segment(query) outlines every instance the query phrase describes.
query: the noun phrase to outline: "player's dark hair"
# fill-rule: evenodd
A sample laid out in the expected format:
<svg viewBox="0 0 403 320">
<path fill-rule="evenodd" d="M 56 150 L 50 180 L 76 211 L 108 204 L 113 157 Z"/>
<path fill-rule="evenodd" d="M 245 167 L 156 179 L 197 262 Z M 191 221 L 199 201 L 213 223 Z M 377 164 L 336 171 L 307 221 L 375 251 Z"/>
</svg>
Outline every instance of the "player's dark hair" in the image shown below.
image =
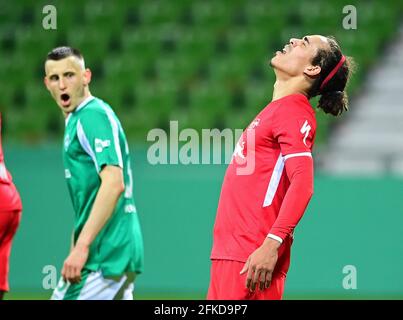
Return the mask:
<svg viewBox="0 0 403 320">
<path fill-rule="evenodd" d="M 79 50 L 74 48 L 65 46 L 61 46 L 53 49 L 47 54 L 47 59 L 45 60 L 61 60 L 68 57 L 73 56 L 77 57 L 81 60 L 83 60 L 83 56 Z"/>
<path fill-rule="evenodd" d="M 321 96 L 317 107 L 324 110 L 325 113 L 329 113 L 335 116 L 339 115 L 344 111 L 348 111 L 348 97 L 345 90 L 348 80 L 354 69 L 354 62 L 351 57 L 347 57 L 334 75 L 327 82 L 323 82 L 327 77 L 336 67 L 343 57 L 340 46 L 334 38 L 328 35 L 327 39 L 330 46 L 330 50 L 323 49 L 319 49 L 315 57 L 313 58 L 312 63 L 314 66 L 318 65 L 321 67 L 321 71 L 319 75 L 313 83 L 308 93 L 309 98 L 311 98 L 319 95 Z"/>
</svg>

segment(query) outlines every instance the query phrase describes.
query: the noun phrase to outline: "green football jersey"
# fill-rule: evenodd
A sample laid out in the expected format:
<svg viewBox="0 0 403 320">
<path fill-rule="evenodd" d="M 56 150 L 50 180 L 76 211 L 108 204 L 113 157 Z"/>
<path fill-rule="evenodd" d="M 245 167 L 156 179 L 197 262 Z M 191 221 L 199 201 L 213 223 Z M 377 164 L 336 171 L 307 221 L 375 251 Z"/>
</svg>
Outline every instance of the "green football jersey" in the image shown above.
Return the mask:
<svg viewBox="0 0 403 320">
<path fill-rule="evenodd" d="M 74 241 L 76 242 L 83 227 L 89 216 L 101 183 L 99 174 L 104 166 L 108 165 L 119 166 L 123 169 L 125 189 L 118 201 L 112 216 L 99 233 L 91 245 L 88 259 L 84 268 L 91 270 L 101 270 L 105 276 L 121 275 L 127 272 L 141 273 L 143 269 L 143 242 L 141 230 L 133 196 L 133 181 L 128 144 L 120 122 L 110 106 L 100 99 L 93 97 L 89 97 L 78 106 L 76 110 L 66 118 L 63 152 L 63 159 L 65 171 L 65 176 L 75 212 Z"/>
</svg>

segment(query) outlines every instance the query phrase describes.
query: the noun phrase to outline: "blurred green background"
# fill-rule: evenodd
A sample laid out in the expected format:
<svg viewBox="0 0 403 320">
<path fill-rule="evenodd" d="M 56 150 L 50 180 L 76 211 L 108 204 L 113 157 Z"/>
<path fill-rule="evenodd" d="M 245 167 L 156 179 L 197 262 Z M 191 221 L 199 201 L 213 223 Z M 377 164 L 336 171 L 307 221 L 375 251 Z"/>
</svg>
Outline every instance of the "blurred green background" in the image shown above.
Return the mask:
<svg viewBox="0 0 403 320">
<path fill-rule="evenodd" d="M 59 269 L 67 253 L 73 214 L 63 176 L 61 149 L 64 124 L 62 116 L 43 85 L 43 62 L 48 51 L 59 45 L 69 45 L 80 49 L 93 72 L 92 93 L 110 103 L 119 117 L 128 135 L 133 155 L 136 199 L 145 240 L 145 273 L 138 279 L 136 291 L 139 299 L 185 299 L 204 298 L 208 286 L 213 223 L 225 165 L 150 165 L 147 161 L 147 133 L 154 128 L 168 129 L 170 119 L 179 121 L 180 129 L 189 128 L 244 128 L 271 99 L 274 75 L 268 64 L 269 59 L 293 37 L 315 34 L 334 35 L 341 43 L 344 54 L 354 56 L 359 67 L 347 90 L 353 98 L 360 93 L 369 70 L 395 36 L 402 17 L 403 1 L 355 1 L 345 0 L 317 1 L 202 0 L 192 1 L 48 1 L 20 0 L 17 5 L 11 1 L 0 0 L 0 110 L 3 115 L 3 140 L 7 165 L 21 193 L 24 205 L 23 218 L 14 243 L 11 262 L 10 280 L 13 292 L 7 298 L 33 299 L 48 298 L 51 293 L 42 288 L 43 266 L 54 265 Z M 402 178 L 386 175 L 376 177 L 332 176 L 316 171 L 315 195 L 296 233 L 292 263 L 284 297 L 291 299 L 328 299 L 403 298 L 403 245 L 400 239 L 403 224 L 401 194 Z M 317 112 L 318 126 L 316 154 L 325 147 L 337 121 Z M 355 5 L 358 13 L 358 30 L 345 30 L 341 22 L 345 16 L 342 11 L 345 5 Z M 357 267 L 357 290 L 343 290 L 343 268 L 346 264 Z M 45 30 L 42 25 L 44 5 L 54 5 L 57 10 L 57 30 Z"/>
<path fill-rule="evenodd" d="M 345 55 L 354 56 L 359 67 L 349 87 L 350 95 L 356 93 L 369 67 L 373 65 L 387 43 L 393 40 L 402 14 L 403 1 L 360 1 L 340 0 L 322 1 L 318 0 L 300 1 L 225 0 L 165 1 L 160 0 L 140 1 L 108 1 L 88 0 L 54 1 L 20 0 L 17 5 L 10 1 L 0 0 L 0 109 L 6 113 L 4 131 L 14 138 L 30 143 L 46 142 L 59 136 L 64 129 L 60 114 L 43 85 L 44 70 L 43 65 L 47 53 L 56 46 L 69 45 L 80 49 L 93 72 L 92 93 L 108 101 L 119 115 L 129 136 L 136 141 L 144 142 L 146 133 L 154 127 L 168 128 L 170 119 L 178 120 L 183 127 L 199 128 L 244 128 L 271 98 L 274 75 L 268 64 L 271 57 L 292 38 L 312 34 L 334 35 L 339 41 Z M 358 28 L 354 30 L 343 29 L 343 8 L 347 5 L 355 5 L 358 14 Z M 42 23 L 47 14 L 42 13 L 45 5 L 53 5 L 57 13 L 57 30 L 44 30 Z M 325 143 L 331 118 L 318 113 L 317 143 Z"/>
</svg>

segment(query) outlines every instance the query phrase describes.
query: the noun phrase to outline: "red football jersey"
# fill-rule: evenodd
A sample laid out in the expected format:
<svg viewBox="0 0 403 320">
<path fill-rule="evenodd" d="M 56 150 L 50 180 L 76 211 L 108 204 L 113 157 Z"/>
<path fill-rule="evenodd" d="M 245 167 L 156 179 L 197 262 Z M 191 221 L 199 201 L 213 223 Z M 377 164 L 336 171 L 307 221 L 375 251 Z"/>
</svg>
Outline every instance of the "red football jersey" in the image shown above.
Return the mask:
<svg viewBox="0 0 403 320">
<path fill-rule="evenodd" d="M 12 176 L 7 170 L 5 166 L 1 140 L 1 113 L 0 115 L 0 211 L 7 211 L 22 210 L 22 205 L 20 197 L 18 192 L 15 186 L 12 181 Z"/>
<path fill-rule="evenodd" d="M 282 242 L 279 253 L 278 267 L 286 273 L 288 269 L 289 260 L 289 250 L 292 243 L 292 235 L 293 229 L 305 210 L 308 200 L 300 206 L 295 191 L 284 199 L 290 186 L 290 179 L 285 171 L 285 163 L 288 159 L 296 157 L 303 157 L 308 166 L 312 179 L 306 179 L 313 181 L 313 168 L 311 151 L 314 143 L 316 127 L 315 113 L 307 98 L 301 94 L 292 94 L 274 101 L 269 104 L 260 112 L 243 133 L 235 149 L 232 161 L 227 168 L 222 187 L 214 229 L 211 259 L 221 259 L 245 262 L 251 253 L 261 245 L 267 236 Z M 300 214 L 293 218 L 292 223 L 287 219 L 294 214 Z M 277 219 L 282 209 L 281 219 Z M 281 257 L 282 252 L 288 257 Z"/>
</svg>

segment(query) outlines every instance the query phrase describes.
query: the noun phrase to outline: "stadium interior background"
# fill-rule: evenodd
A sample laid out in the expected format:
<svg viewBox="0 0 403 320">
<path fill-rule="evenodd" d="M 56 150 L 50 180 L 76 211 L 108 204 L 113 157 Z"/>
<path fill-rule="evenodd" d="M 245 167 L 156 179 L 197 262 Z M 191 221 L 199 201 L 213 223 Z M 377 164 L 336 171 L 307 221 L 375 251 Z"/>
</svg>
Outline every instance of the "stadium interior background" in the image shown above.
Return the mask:
<svg viewBox="0 0 403 320">
<path fill-rule="evenodd" d="M 145 270 L 136 283 L 136 299 L 204 299 L 208 287 L 212 231 L 221 184 L 226 165 L 151 165 L 147 160 L 147 133 L 155 127 L 169 131 L 169 120 L 179 120 L 179 129 L 194 128 L 243 129 L 271 99 L 274 74 L 267 63 L 276 50 L 280 50 L 290 38 L 313 34 L 334 35 L 341 44 L 344 54 L 355 58 L 358 68 L 348 88 L 352 110 L 337 120 L 317 112 L 318 127 L 315 154 L 317 165 L 314 196 L 302 221 L 296 230 L 292 262 L 286 286 L 285 299 L 403 299 L 403 229 L 402 174 L 397 170 L 331 170 L 332 157 L 325 157 L 334 146 L 333 139 L 343 121 L 353 121 L 356 104 L 371 92 L 367 85 L 373 78 L 372 73 L 398 37 L 403 21 L 403 1 L 363 1 L 343 0 L 321 1 L 260 1 L 256 0 L 136 1 L 0 1 L 0 109 L 3 116 L 3 145 L 6 163 L 22 196 L 24 208 L 22 221 L 14 242 L 11 260 L 9 299 L 47 299 L 52 291 L 43 288 L 45 266 L 53 265 L 59 270 L 68 251 L 73 214 L 63 174 L 61 148 L 64 123 L 62 115 L 43 85 L 43 63 L 48 51 L 61 44 L 80 48 L 92 73 L 91 93 L 110 103 L 119 117 L 128 136 L 133 157 L 135 198 L 145 240 Z M 57 8 L 57 30 L 44 30 L 42 23 L 44 18 L 43 7 L 50 4 Z M 357 10 L 357 29 L 349 30 L 343 27 L 345 5 L 354 5 Z M 346 289 L 343 285 L 347 272 L 346 266 L 354 266 L 357 276 L 356 289 Z M 394 117 L 386 104 L 377 107 Z M 369 159 L 374 155 L 363 150 L 359 156 Z M 375 80 L 380 84 L 386 79 L 379 77 Z M 392 89 L 390 95 L 402 93 Z"/>
</svg>

